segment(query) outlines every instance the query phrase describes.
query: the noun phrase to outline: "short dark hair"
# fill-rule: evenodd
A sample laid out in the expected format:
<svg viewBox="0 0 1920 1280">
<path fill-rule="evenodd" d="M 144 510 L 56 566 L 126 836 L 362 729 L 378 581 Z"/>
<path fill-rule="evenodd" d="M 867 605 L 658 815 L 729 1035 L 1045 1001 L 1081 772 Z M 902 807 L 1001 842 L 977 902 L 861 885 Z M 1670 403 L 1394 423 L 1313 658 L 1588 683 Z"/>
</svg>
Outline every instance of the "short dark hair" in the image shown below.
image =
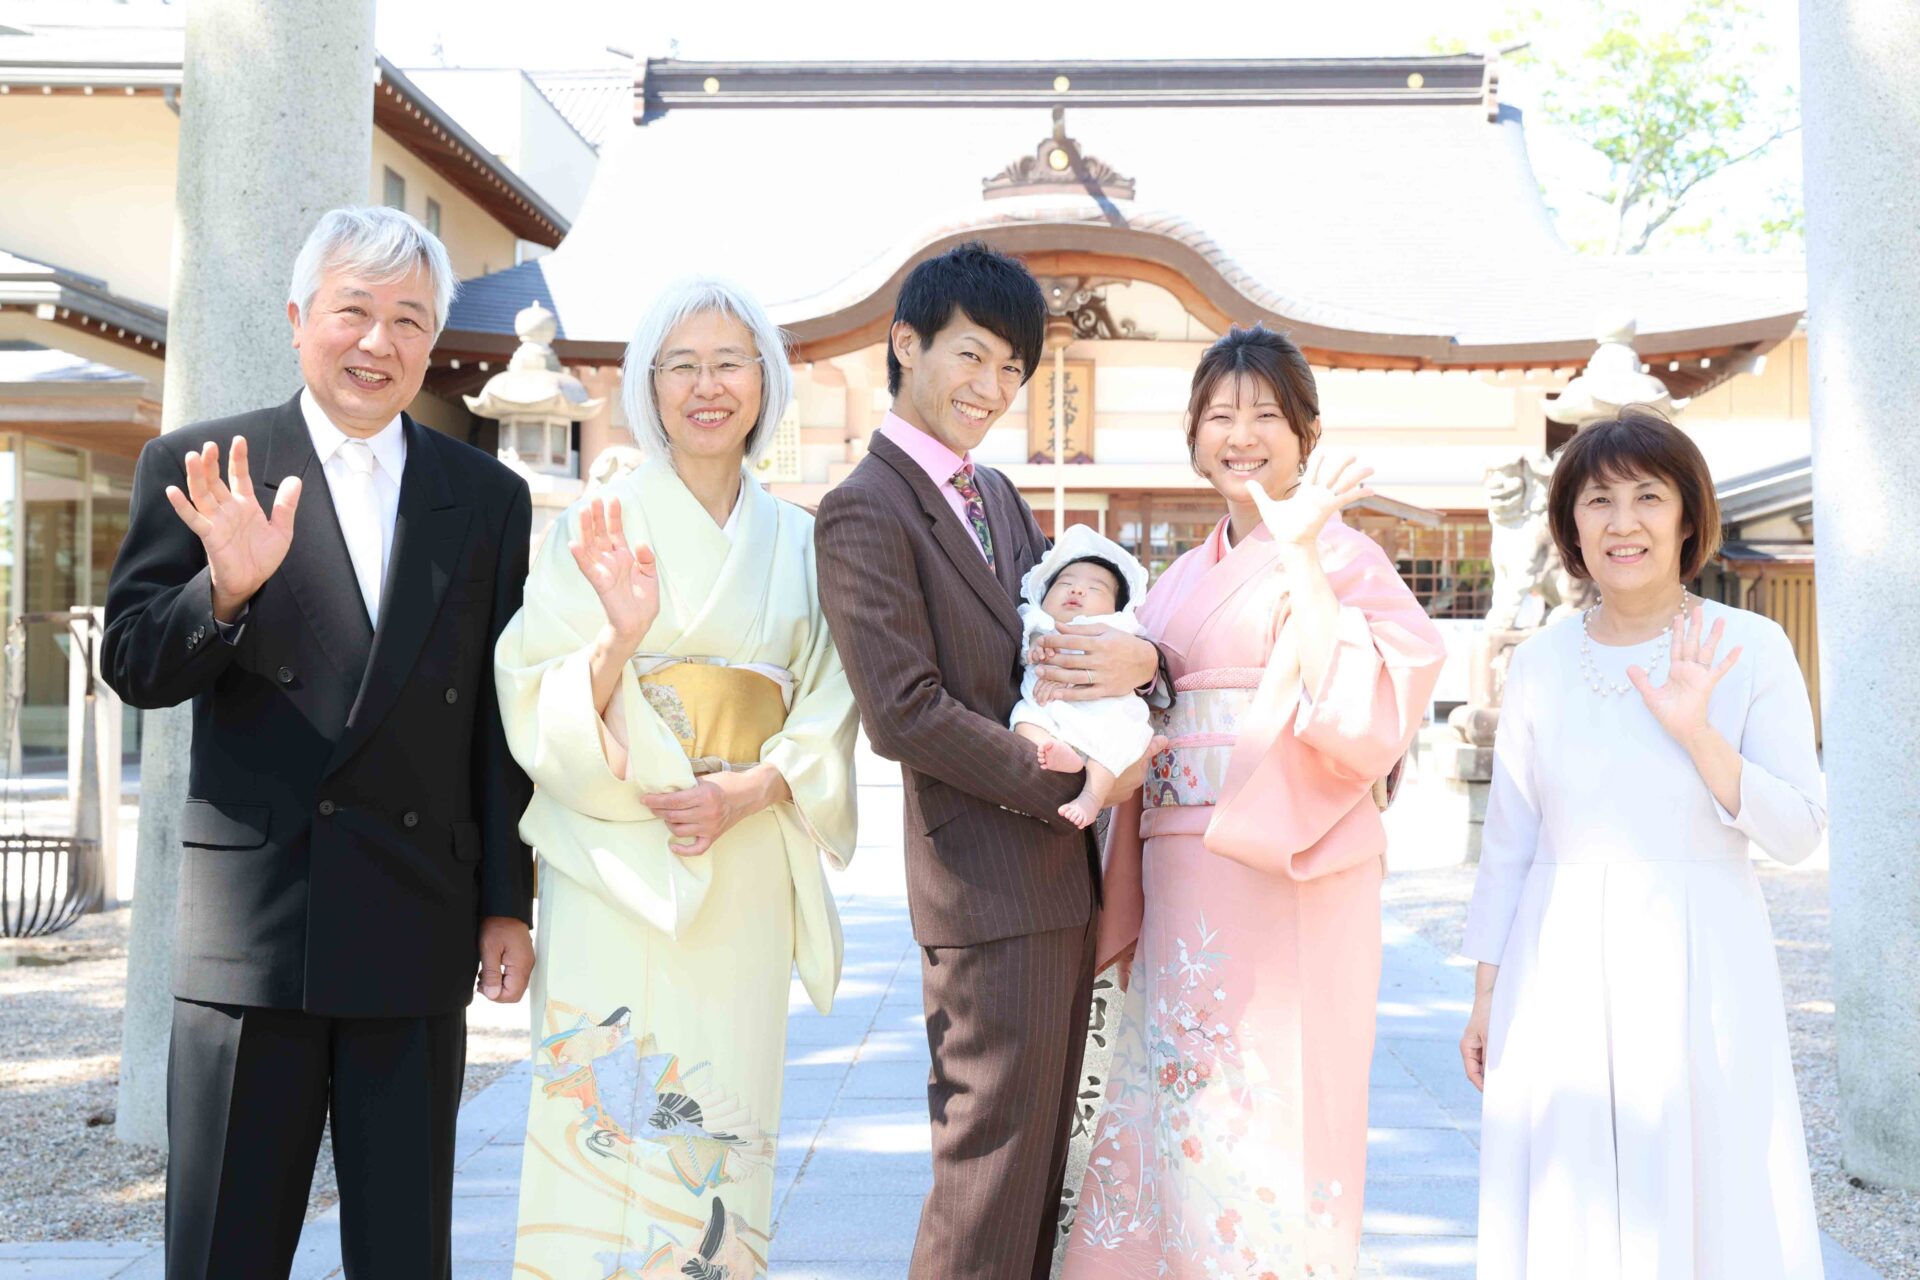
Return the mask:
<svg viewBox="0 0 1920 1280">
<path fill-rule="evenodd" d="M 1074 559 L 1061 566 L 1047 582 L 1045 591 L 1050 592 L 1061 576 L 1071 567 L 1081 564 L 1092 564 L 1108 571 L 1114 577 L 1116 590 L 1116 612 L 1125 610 L 1131 596 L 1126 576 L 1119 567 L 1103 556 L 1089 554 Z"/>
<path fill-rule="evenodd" d="M 1317 383 L 1305 355 L 1287 336 L 1267 330 L 1258 322 L 1250 328 L 1232 327 L 1226 335 L 1216 340 L 1203 354 L 1194 373 L 1187 416 L 1186 433 L 1190 462 L 1194 461 L 1199 422 L 1218 385 L 1224 380 L 1244 373 L 1270 386 L 1290 427 L 1299 442 L 1302 462 L 1310 456 L 1319 438 Z"/>
<path fill-rule="evenodd" d="M 1611 419 L 1584 426 L 1562 450 L 1555 465 L 1549 491 L 1548 510 L 1551 533 L 1568 571 L 1582 580 L 1592 577 L 1581 551 L 1575 509 L 1581 492 L 1592 480 L 1615 481 L 1638 478 L 1660 478 L 1673 486 L 1681 499 L 1683 526 L 1688 529 L 1681 551 L 1680 578 L 1683 583 L 1696 577 L 1721 545 L 1721 519 L 1710 469 L 1698 446 L 1663 414 L 1648 405 L 1629 405 Z"/>
<path fill-rule="evenodd" d="M 892 322 L 909 324 L 924 349 L 952 320 L 956 311 L 1008 343 L 1024 367 L 1023 383 L 1034 374 L 1043 349 L 1048 306 L 1038 283 L 1023 263 L 978 241 L 964 243 L 915 266 L 901 286 Z M 888 394 L 898 395 L 903 370 L 889 337 L 887 344 Z"/>
</svg>

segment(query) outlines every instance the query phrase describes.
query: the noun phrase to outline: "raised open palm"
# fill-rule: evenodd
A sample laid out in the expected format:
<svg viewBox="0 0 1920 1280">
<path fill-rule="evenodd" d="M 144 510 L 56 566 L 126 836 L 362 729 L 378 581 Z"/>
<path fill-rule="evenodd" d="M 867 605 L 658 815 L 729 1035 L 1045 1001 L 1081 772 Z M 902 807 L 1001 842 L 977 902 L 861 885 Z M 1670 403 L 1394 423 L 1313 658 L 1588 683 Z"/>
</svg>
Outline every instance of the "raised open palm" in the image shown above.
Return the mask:
<svg viewBox="0 0 1920 1280">
<path fill-rule="evenodd" d="M 1264 523 L 1275 540 L 1283 545 L 1312 546 L 1329 519 L 1336 513 L 1373 495 L 1374 491 L 1364 483 L 1373 474 L 1373 468 L 1359 466 L 1351 455 L 1329 465 L 1324 456 L 1315 458 L 1307 474 L 1287 497 L 1275 499 L 1257 482 L 1248 485 Z"/>
<path fill-rule="evenodd" d="M 659 584 L 656 558 L 648 545 L 630 549 L 625 536 L 620 503 L 594 498 L 581 513 L 579 538 L 569 543 L 569 549 L 582 572 L 599 597 L 608 622 L 619 636 L 638 642 L 652 625 L 659 611 Z"/>
<path fill-rule="evenodd" d="M 231 444 L 230 483 L 221 480 L 218 443 L 210 442 L 184 459 L 188 493 L 170 485 L 165 496 L 180 517 L 202 541 L 209 565 L 217 614 L 224 605 L 235 607 L 249 599 L 280 566 L 290 545 L 302 481 L 292 477 L 279 486 L 271 517 L 259 506 L 250 476 L 247 439 L 234 437 Z"/>
<path fill-rule="evenodd" d="M 1708 725 L 1708 709 L 1712 691 L 1742 655 L 1737 645 L 1715 666 L 1713 657 L 1723 637 L 1725 618 L 1717 619 L 1709 631 L 1702 611 L 1697 605 L 1686 614 L 1675 619 L 1667 678 L 1661 685 L 1654 685 L 1647 671 L 1638 666 L 1628 667 L 1627 676 L 1658 723 L 1675 739 L 1682 742 Z"/>
</svg>

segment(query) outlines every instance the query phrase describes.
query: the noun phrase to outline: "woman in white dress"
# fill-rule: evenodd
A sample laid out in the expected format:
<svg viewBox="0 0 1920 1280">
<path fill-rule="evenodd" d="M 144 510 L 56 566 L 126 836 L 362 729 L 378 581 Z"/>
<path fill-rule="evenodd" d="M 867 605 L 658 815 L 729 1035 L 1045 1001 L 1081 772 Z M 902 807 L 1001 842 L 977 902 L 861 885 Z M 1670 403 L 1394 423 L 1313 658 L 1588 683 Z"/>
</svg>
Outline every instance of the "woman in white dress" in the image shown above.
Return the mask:
<svg viewBox="0 0 1920 1280">
<path fill-rule="evenodd" d="M 1649 410 L 1582 429 L 1557 463 L 1549 501 L 1552 532 L 1571 571 L 1595 580 L 1602 603 L 1547 628 L 1515 650 L 1508 671 L 1479 871 L 1462 952 L 1479 963 L 1476 1000 L 1460 1047 L 1469 1079 L 1483 1090 L 1478 1280 L 1818 1280 L 1823 1270 L 1768 914 L 1750 861 L 1749 842 L 1783 863 L 1802 861 L 1818 844 L 1827 818 L 1809 699 L 1788 639 L 1773 621 L 1735 608 L 1692 600 L 1683 588 L 1717 547 L 1719 517 L 1707 464 L 1685 434 Z"/>
</svg>

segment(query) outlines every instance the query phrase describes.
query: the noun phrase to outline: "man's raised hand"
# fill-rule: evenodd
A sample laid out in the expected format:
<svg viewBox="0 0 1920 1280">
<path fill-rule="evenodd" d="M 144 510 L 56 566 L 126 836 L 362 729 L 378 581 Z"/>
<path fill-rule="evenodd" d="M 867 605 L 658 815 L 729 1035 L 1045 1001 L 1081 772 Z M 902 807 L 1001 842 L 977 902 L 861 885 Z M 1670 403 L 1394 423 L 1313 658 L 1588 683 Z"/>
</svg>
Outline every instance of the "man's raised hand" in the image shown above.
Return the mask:
<svg viewBox="0 0 1920 1280">
<path fill-rule="evenodd" d="M 185 457 L 187 493 L 169 485 L 165 494 L 178 515 L 204 544 L 212 583 L 214 616 L 222 622 L 231 622 L 254 593 L 281 566 L 290 543 L 302 484 L 298 478 L 287 479 L 279 488 L 270 517 L 258 504 L 250 476 L 247 439 L 237 436 L 231 441 L 230 484 L 221 480 L 219 444 L 212 442 Z"/>
</svg>

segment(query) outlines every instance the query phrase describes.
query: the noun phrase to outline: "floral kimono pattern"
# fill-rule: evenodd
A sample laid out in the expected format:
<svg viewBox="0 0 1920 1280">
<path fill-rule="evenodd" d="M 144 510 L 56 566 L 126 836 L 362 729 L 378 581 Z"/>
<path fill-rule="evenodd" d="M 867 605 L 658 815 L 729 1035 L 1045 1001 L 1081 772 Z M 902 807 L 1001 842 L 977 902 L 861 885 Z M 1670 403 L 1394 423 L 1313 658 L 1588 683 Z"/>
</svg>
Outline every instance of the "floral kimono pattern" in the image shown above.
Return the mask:
<svg viewBox="0 0 1920 1280">
<path fill-rule="evenodd" d="M 741 717 L 737 680 L 683 680 L 673 686 L 623 670 L 620 690 L 631 755 L 626 779 L 609 771 L 589 690 L 588 653 L 602 620 L 598 600 L 566 551 L 575 515 L 550 530 L 529 580 L 525 607 L 501 636 L 495 669 L 510 746 L 538 786 L 520 831 L 539 853 L 541 872 L 533 982 L 534 1074 L 521 1181 L 515 1274 L 528 1280 L 756 1280 L 766 1276 L 790 980 L 795 967 L 818 1009 L 830 1009 L 843 945 L 821 858 L 844 865 L 854 846 L 853 701 L 817 601 L 809 516 L 744 479 L 741 517 L 730 539 L 662 462 L 651 462 L 608 486 L 603 496 L 621 502 L 629 539 L 653 546 L 661 565 L 661 611 L 641 650 L 739 676 L 772 702 L 771 735 L 755 749 L 729 745 L 725 761 L 775 763 L 794 798 L 739 822 L 699 857 L 678 856 L 641 796 L 694 785 L 688 744 Z M 745 668 L 791 676 L 791 687 L 745 673 Z"/>
<path fill-rule="evenodd" d="M 1288 629 L 1286 583 L 1265 532 L 1229 549 L 1223 523 L 1206 543 L 1171 566 L 1151 592 L 1141 618 L 1167 655 L 1177 694 L 1161 725 L 1171 746 L 1151 763 L 1143 794 L 1116 812 L 1108 853 L 1100 961 L 1138 942 L 1108 1074 L 1108 1094 L 1080 1195 L 1064 1273 L 1068 1280 L 1220 1279 L 1350 1280 L 1356 1273 L 1365 1172 L 1367 1086 L 1380 962 L 1379 889 L 1385 836 L 1370 786 L 1399 760 L 1421 720 L 1445 651 L 1439 637 L 1376 545 L 1336 521 L 1322 534 L 1322 559 L 1341 605 L 1334 653 L 1319 689 L 1305 688 Z"/>
</svg>

